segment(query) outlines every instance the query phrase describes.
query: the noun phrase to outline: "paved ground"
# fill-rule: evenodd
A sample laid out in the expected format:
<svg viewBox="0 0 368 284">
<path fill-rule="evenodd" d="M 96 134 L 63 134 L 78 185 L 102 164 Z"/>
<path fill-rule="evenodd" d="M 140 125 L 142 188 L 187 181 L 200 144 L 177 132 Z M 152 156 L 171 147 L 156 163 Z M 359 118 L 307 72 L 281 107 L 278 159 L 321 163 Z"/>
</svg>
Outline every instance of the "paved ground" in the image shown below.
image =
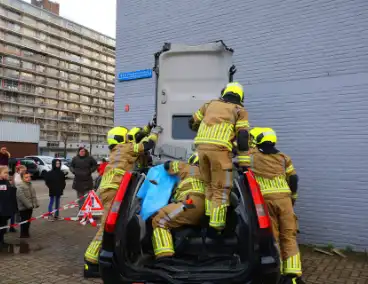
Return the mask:
<svg viewBox="0 0 368 284">
<path fill-rule="evenodd" d="M 44 220 L 39 220 L 32 223 L 31 228 L 31 238 L 25 242 L 19 240 L 18 234 L 9 233 L 6 237 L 7 242 L 11 244 L 7 249 L 0 252 L 0 284 L 58 284 L 65 283 L 72 284 L 83 283 L 88 284 L 103 283 L 99 280 L 86 280 L 82 278 L 83 258 L 84 252 L 96 229 L 90 226 L 82 226 L 77 222 L 60 221 L 56 222 L 48 222 Z M 304 246 L 303 251 L 304 278 L 307 284 L 332 284 L 336 283 L 355 284 L 368 284 L 368 257 L 363 255 L 351 254 L 345 259 L 338 256 L 327 256 L 316 252 Z M 42 207 L 34 213 L 36 215 L 47 211 L 48 195 L 42 181 L 34 181 L 40 201 Z M 75 193 L 71 188 L 70 179 L 61 204 L 64 204 L 75 199 Z M 62 216 L 76 216 L 76 209 L 70 209 L 61 213 Z"/>
</svg>

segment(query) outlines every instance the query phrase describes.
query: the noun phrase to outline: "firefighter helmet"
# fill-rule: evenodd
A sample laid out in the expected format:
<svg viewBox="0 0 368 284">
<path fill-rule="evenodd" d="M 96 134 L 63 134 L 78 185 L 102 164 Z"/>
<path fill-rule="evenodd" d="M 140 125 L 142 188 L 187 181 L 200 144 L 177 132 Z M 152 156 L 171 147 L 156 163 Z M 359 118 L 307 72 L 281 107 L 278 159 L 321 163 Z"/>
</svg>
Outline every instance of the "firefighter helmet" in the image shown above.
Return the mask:
<svg viewBox="0 0 368 284">
<path fill-rule="evenodd" d="M 270 142 L 274 144 L 278 143 L 277 142 L 277 138 L 276 133 L 272 128 L 262 128 L 261 131 L 262 132 L 258 134 L 256 138 L 256 143 L 257 145 L 261 144 L 265 142 Z"/>
<path fill-rule="evenodd" d="M 126 143 L 128 130 L 127 128 L 120 126 L 119 127 L 115 127 L 108 131 L 107 136 L 107 141 L 109 146 L 111 145 L 122 144 Z"/>
<path fill-rule="evenodd" d="M 145 134 L 142 128 L 138 127 L 132 127 L 134 128 L 130 129 L 127 135 L 128 138 L 128 142 L 138 143 L 144 138 Z"/>
<path fill-rule="evenodd" d="M 227 94 L 232 94 L 238 96 L 239 96 L 241 102 L 245 101 L 244 100 L 244 95 L 243 86 L 237 82 L 230 82 L 232 83 L 228 83 L 224 89 L 223 89 L 221 93 L 222 97 L 226 95 Z"/>
<path fill-rule="evenodd" d="M 257 137 L 262 133 L 263 129 L 264 128 L 259 127 L 255 127 L 251 129 L 249 133 L 250 138 L 249 141 L 249 146 L 250 148 L 254 148 L 257 144 Z"/>
</svg>

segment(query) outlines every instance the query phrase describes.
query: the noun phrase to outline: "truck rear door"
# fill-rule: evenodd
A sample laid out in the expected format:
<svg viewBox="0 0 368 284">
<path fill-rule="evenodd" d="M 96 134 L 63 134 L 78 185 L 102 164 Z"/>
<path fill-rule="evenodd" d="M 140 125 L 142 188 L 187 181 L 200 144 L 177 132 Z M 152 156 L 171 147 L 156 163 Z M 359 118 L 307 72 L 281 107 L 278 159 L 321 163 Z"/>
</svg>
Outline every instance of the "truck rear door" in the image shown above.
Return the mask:
<svg viewBox="0 0 368 284">
<path fill-rule="evenodd" d="M 192 115 L 201 105 L 210 100 L 218 98 L 222 89 L 228 82 L 232 80 L 232 76 L 235 72 L 235 67 L 232 62 L 233 51 L 221 41 L 194 46 L 175 44 L 165 44 L 163 50 L 156 54 L 156 64 L 155 69 L 157 77 L 156 109 L 157 117 L 157 124 L 162 126 L 164 130 L 160 136 L 154 153 L 163 157 L 186 160 L 193 150 L 193 140 L 196 134 L 188 127 L 188 121 Z"/>
</svg>

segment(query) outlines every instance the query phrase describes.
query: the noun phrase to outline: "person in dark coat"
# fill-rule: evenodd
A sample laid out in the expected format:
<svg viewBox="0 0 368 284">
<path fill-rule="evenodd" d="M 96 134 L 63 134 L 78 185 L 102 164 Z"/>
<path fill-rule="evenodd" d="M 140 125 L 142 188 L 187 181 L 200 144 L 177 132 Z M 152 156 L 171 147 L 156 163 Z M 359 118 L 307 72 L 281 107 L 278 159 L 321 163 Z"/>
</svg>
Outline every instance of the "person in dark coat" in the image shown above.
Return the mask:
<svg viewBox="0 0 368 284">
<path fill-rule="evenodd" d="M 16 189 L 10 184 L 9 179 L 9 170 L 7 166 L 0 166 L 0 227 L 6 226 L 9 220 L 17 211 L 17 202 Z M 0 246 L 4 245 L 4 234 L 6 233 L 6 229 L 0 229 Z"/>
<path fill-rule="evenodd" d="M 0 152 L 0 165 L 7 166 L 8 166 L 9 160 L 11 156 L 9 152 L 8 152 L 6 147 L 1 147 Z"/>
<path fill-rule="evenodd" d="M 83 205 L 85 198 L 81 198 L 89 191 L 93 189 L 93 183 L 92 174 L 97 168 L 97 163 L 95 159 L 89 155 L 88 151 L 83 147 L 78 148 L 78 155 L 73 158 L 71 164 L 70 168 L 71 172 L 75 175 L 72 188 L 77 191 L 77 195 L 79 199 L 78 204 L 79 202 L 79 210 Z"/>
<path fill-rule="evenodd" d="M 49 188 L 49 192 L 50 200 L 48 208 L 48 212 L 53 212 L 53 206 L 55 203 L 55 209 L 58 209 L 60 206 L 60 199 L 66 186 L 65 178 L 66 179 L 64 174 L 61 170 L 61 164 L 62 166 L 61 160 L 55 158 L 52 162 L 52 170 L 48 172 L 45 177 L 45 182 L 48 188 Z M 53 216 L 51 213 L 48 217 L 49 221 L 59 220 L 59 210 L 56 210 Z"/>
</svg>

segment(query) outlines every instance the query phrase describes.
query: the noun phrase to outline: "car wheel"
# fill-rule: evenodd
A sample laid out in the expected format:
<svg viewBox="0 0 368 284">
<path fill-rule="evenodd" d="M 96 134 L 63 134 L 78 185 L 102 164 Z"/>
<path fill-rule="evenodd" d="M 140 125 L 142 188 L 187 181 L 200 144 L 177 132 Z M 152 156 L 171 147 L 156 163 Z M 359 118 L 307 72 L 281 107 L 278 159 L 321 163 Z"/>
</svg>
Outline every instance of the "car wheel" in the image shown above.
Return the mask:
<svg viewBox="0 0 368 284">
<path fill-rule="evenodd" d="M 44 179 L 47 173 L 46 169 L 45 171 L 44 169 L 41 174 L 41 178 Z"/>
</svg>

